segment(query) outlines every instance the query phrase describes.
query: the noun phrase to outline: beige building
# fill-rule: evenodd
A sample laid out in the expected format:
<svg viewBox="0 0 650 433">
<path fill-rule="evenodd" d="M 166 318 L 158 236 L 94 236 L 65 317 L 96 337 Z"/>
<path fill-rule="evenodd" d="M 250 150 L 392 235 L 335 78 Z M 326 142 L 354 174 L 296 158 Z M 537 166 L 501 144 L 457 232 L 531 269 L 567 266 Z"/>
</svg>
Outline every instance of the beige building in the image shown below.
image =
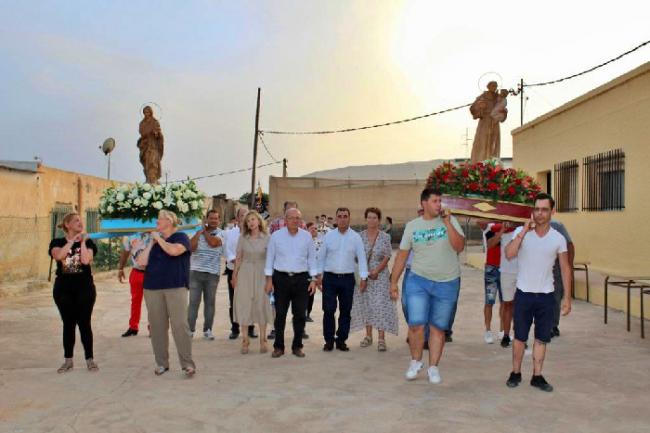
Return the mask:
<svg viewBox="0 0 650 433">
<path fill-rule="evenodd" d="M 419 205 L 419 196 L 426 183 L 427 178 L 435 166 L 447 160 L 433 160 L 429 161 L 412 162 L 383 165 L 371 165 L 347 167 L 316 172 L 302 177 L 270 177 L 269 184 L 270 208 L 269 212 L 273 216 L 281 215 L 284 201 L 297 201 L 305 219 L 310 222 L 317 215 L 325 214 L 333 217 L 336 209 L 341 206 L 350 208 L 353 225 L 364 223 L 363 213 L 366 208 L 372 206 L 380 208 L 383 215 L 392 217 L 395 226 L 401 226 L 413 218 Z M 511 166 L 511 158 L 502 158 L 502 164 L 507 167 Z M 451 161 L 457 164 L 466 160 L 464 158 Z"/>
<path fill-rule="evenodd" d="M 100 178 L 51 168 L 36 162 L 0 161 L 0 202 L 3 206 L 0 210 L 0 236 L 3 241 L 0 251 L 0 283 L 26 279 L 47 279 L 51 261 L 46 253 L 51 238 L 62 234 L 54 227 L 66 213 L 74 210 L 80 214 L 89 232 L 96 231 L 98 222 L 98 213 L 97 208 L 101 194 L 113 182 Z"/>
<path fill-rule="evenodd" d="M 650 181 L 648 166 L 650 158 L 650 61 L 637 68 L 583 95 L 513 131 L 513 165 L 526 171 L 537 178 L 556 199 L 558 212 L 556 218 L 566 225 L 575 243 L 577 260 L 590 262 L 590 301 L 603 303 L 603 279 L 606 274 L 621 276 L 650 276 L 650 227 L 648 220 L 650 213 L 650 201 L 647 194 Z M 609 304 L 624 309 L 624 289 L 613 288 Z M 584 298 L 586 294 L 583 273 L 578 274 L 576 287 L 577 295 Z M 633 297 L 632 312 L 639 315 L 639 300 Z M 648 313 L 650 304 L 646 302 L 646 317 Z"/>
</svg>

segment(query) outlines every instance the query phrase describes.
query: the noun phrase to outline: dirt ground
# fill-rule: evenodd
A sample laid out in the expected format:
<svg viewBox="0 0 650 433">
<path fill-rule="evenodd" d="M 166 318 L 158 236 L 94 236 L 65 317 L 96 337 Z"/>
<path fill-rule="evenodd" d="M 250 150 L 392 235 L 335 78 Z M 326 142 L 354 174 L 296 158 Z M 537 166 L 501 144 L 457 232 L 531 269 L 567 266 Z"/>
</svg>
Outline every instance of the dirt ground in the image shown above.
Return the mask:
<svg viewBox="0 0 650 433">
<path fill-rule="evenodd" d="M 153 375 L 154 361 L 146 331 L 132 338 L 119 337 L 127 327 L 130 297 L 128 287 L 113 280 L 97 280 L 98 296 L 93 318 L 96 358 L 101 370 L 96 374 L 85 371 L 81 346 L 77 340 L 74 371 L 63 375 L 55 372 L 62 360 L 61 323 L 49 290 L 0 300 L 0 432 L 373 432 L 650 432 L 649 394 L 650 386 L 650 339 L 641 340 L 636 319 L 631 334 L 625 331 L 624 313 L 612 312 L 608 326 L 602 323 L 602 308 L 575 300 L 573 313 L 561 323 L 562 336 L 550 344 L 544 374 L 556 390 L 548 395 L 527 385 L 532 369 L 530 356 L 525 357 L 522 386 L 511 390 L 504 385 L 511 368 L 511 350 L 484 343 L 482 324 L 482 271 L 463 266 L 462 286 L 453 342 L 446 347 L 440 368 L 443 384 L 429 385 L 424 370 L 414 383 L 403 379 L 409 360 L 401 311 L 400 336 L 388 336 L 388 353 L 379 353 L 375 347 L 359 348 L 363 333 L 353 334 L 348 341 L 351 352 L 322 352 L 320 297 L 315 301 L 314 322 L 307 325 L 311 338 L 305 341 L 306 358 L 298 359 L 290 354 L 278 359 L 258 353 L 255 339 L 247 356 L 239 354 L 240 341 L 228 341 L 227 287 L 222 277 L 217 297 L 216 342 L 194 337 L 193 352 L 199 372 L 189 380 L 180 373 L 173 343 L 171 347 L 172 370 L 159 378 Z M 142 327 L 146 329 L 146 312 L 143 306 Z"/>
</svg>

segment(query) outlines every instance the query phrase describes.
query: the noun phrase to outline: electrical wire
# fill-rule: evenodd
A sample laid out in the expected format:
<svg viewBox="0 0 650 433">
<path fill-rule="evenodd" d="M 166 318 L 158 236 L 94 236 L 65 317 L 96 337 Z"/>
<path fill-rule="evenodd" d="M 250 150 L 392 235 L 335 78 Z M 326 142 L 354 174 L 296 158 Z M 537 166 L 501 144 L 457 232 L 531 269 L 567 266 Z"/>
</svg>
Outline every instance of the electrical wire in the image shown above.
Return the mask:
<svg viewBox="0 0 650 433">
<path fill-rule="evenodd" d="M 650 39 L 640 44 L 634 48 L 623 53 L 607 61 L 595 66 L 578 73 L 572 75 L 557 79 L 549 81 L 529 84 L 524 84 L 524 87 L 535 87 L 542 86 L 559 83 L 588 73 L 598 69 L 602 67 L 618 60 L 625 56 L 630 54 L 649 44 L 650 44 Z"/>
<path fill-rule="evenodd" d="M 209 178 L 234 174 L 250 171 L 253 169 L 251 168 L 245 168 L 241 169 L 224 172 L 218 173 L 202 176 L 191 178 L 181 179 L 167 182 L 170 183 L 175 183 L 184 182 L 192 180 L 199 180 Z M 261 168 L 281 163 L 283 161 L 276 161 L 256 166 L 256 168 Z"/>
<path fill-rule="evenodd" d="M 263 138 L 263 133 L 261 130 L 258 135 L 260 140 L 261 141 L 266 152 L 273 161 L 277 163 L 281 162 L 271 154 L 271 153 Z"/>
<path fill-rule="evenodd" d="M 320 135 L 342 133 L 364 130 L 389 126 L 410 122 L 433 116 L 450 112 L 469 107 L 471 103 L 462 105 L 426 114 L 405 119 L 360 127 L 342 129 L 332 130 L 310 131 L 292 131 L 270 130 L 262 130 L 261 132 L 266 134 L 287 135 Z"/>
</svg>

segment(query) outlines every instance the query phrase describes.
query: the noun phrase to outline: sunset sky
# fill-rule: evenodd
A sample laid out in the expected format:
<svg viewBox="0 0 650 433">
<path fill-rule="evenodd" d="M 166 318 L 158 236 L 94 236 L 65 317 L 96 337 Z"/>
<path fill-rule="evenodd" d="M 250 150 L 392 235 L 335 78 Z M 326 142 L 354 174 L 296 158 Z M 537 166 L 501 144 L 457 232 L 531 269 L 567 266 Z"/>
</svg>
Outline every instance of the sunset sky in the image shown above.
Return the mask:
<svg viewBox="0 0 650 433">
<path fill-rule="evenodd" d="M 251 167 L 256 90 L 262 87 L 261 129 L 310 130 L 347 128 L 405 118 L 471 102 L 480 93 L 479 80 L 486 72 L 497 72 L 506 88 L 514 87 L 522 76 L 527 82 L 546 81 L 578 72 L 615 56 L 649 39 L 650 7 L 639 1 L 589 2 L 548 1 L 544 2 L 324 1 L 83 1 L 0 1 L 0 159 L 29 160 L 38 155 L 46 165 L 101 176 L 106 175 L 106 162 L 98 147 L 106 137 L 114 137 L 118 145 L 113 155 L 112 178 L 129 181 L 142 179 L 136 144 L 142 104 L 155 101 L 167 144 L 163 165 L 172 180 Z M 376 164 L 466 156 L 462 142 L 467 127 L 472 139 L 475 125 L 467 109 L 399 126 L 328 136 L 265 136 L 265 140 L 276 159 L 288 158 L 290 176 L 349 165 Z M 528 121 L 649 60 L 650 45 L 615 63 L 583 77 L 552 86 L 531 89 L 524 113 Z M 250 172 L 204 180 L 199 185 L 208 193 L 238 196 L 250 188 Z M 509 99 L 509 118 L 502 126 L 502 155 L 511 156 L 510 130 L 519 126 L 519 99 Z M 260 169 L 264 186 L 270 175 L 281 175 L 281 165 Z M 271 157 L 260 147 L 258 164 L 270 163 Z"/>
</svg>

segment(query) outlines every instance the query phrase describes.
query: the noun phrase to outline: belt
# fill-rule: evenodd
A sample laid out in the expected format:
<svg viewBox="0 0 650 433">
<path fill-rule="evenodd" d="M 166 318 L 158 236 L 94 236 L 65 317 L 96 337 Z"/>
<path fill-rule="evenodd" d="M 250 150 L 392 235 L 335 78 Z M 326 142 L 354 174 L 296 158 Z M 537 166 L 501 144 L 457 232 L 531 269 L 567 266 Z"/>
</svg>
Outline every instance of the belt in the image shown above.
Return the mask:
<svg viewBox="0 0 650 433">
<path fill-rule="evenodd" d="M 296 272 L 288 272 L 276 270 L 274 268 L 274 273 L 276 273 L 287 276 L 292 277 L 297 276 L 301 276 L 305 274 L 308 274 L 308 271 Z"/>
<path fill-rule="evenodd" d="M 132 268 L 132 271 L 141 272 L 139 273 L 144 273 L 144 270 L 141 270 L 136 268 Z"/>
<path fill-rule="evenodd" d="M 518 288 L 516 289 L 519 293 L 520 292 L 525 295 L 535 297 L 543 297 L 547 296 L 552 295 L 555 293 L 553 292 L 526 292 Z"/>
<path fill-rule="evenodd" d="M 327 271 L 324 272 L 324 273 L 338 278 L 353 277 L 354 277 L 354 273 L 335 273 Z"/>
</svg>

